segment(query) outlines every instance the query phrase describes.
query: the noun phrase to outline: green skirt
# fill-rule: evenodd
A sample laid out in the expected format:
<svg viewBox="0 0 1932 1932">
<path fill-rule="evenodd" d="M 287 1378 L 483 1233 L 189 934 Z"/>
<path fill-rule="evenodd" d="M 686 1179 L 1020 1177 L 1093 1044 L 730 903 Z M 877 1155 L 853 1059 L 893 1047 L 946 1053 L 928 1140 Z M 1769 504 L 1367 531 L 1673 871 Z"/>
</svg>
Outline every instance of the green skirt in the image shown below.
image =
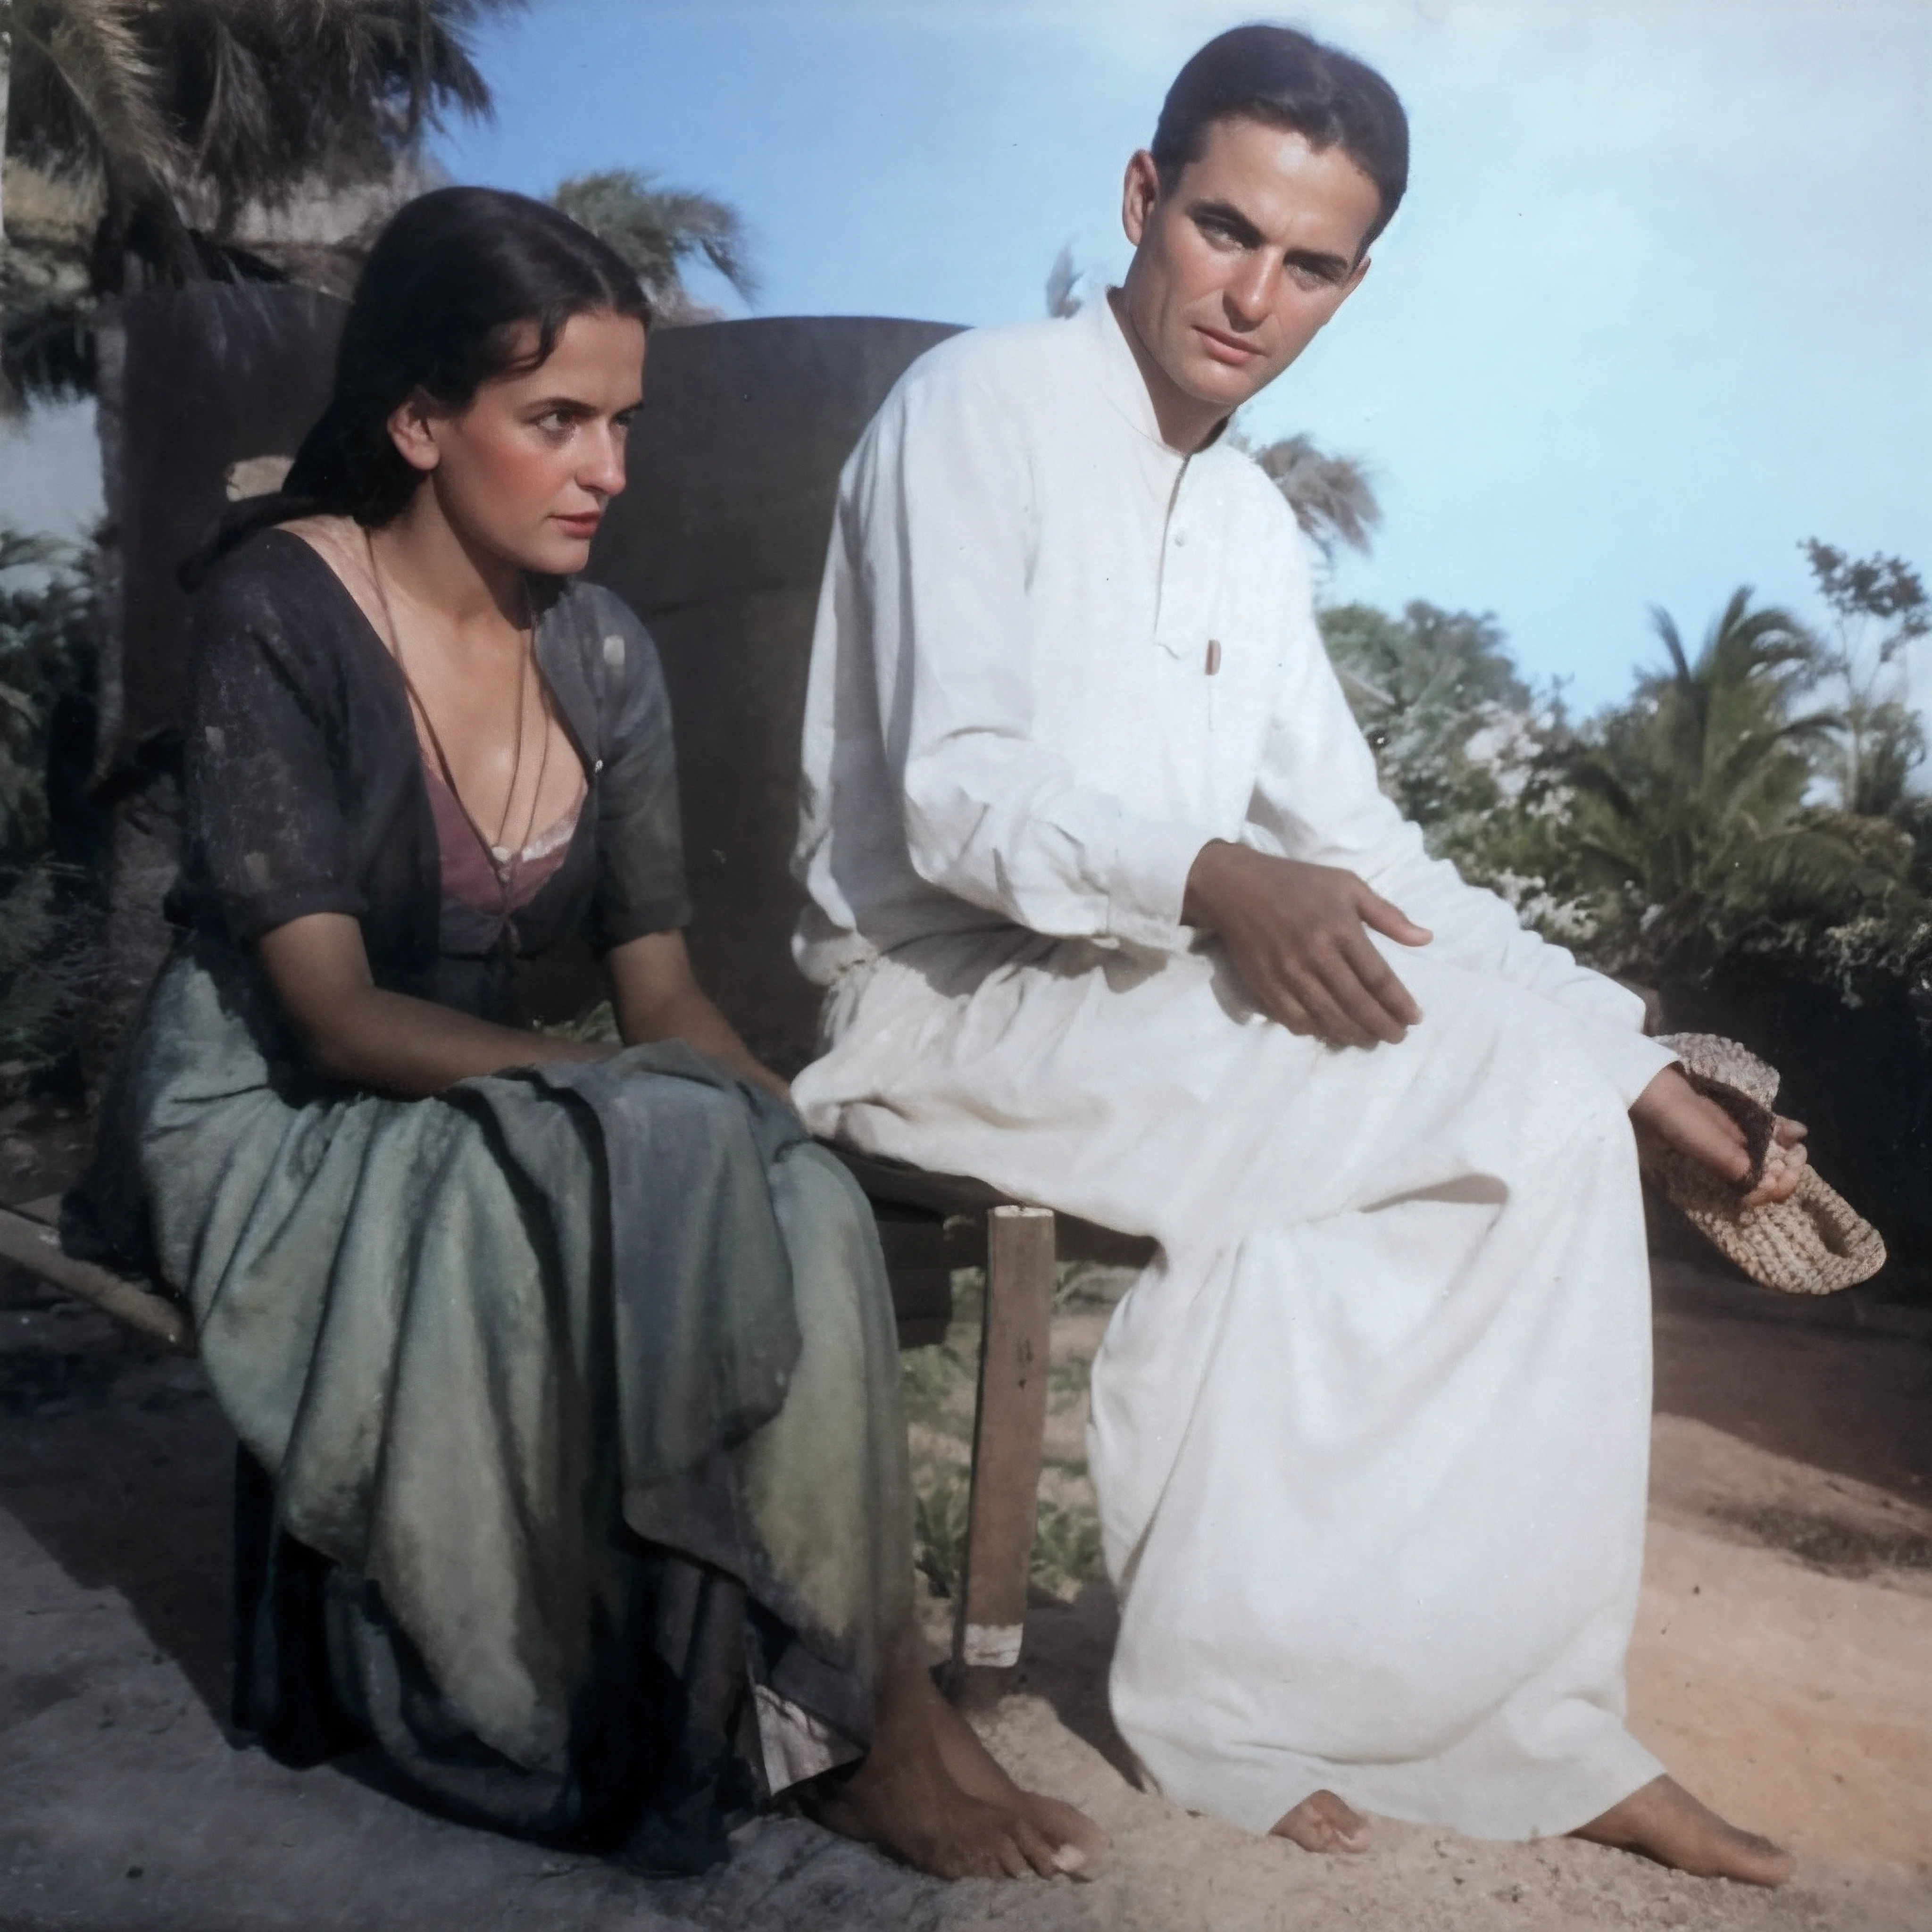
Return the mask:
<svg viewBox="0 0 1932 1932">
<path fill-rule="evenodd" d="M 178 950 L 155 985 L 117 1100 L 158 1274 L 188 1303 L 214 1390 L 273 1495 L 274 1540 L 242 1554 L 259 1573 L 242 1689 L 288 1682 L 291 1601 L 314 1612 L 340 1720 L 382 1748 L 405 1780 L 446 1806 L 515 1829 L 610 1836 L 676 1811 L 716 1813 L 858 1754 L 868 1741 L 882 1650 L 910 1617 L 912 1517 L 890 1298 L 866 1202 L 788 1111 L 678 1044 L 465 1082 L 436 1097 L 406 1101 L 314 1088 L 254 962 L 200 940 Z M 689 1732 L 729 1743 L 737 1786 Z"/>
</svg>

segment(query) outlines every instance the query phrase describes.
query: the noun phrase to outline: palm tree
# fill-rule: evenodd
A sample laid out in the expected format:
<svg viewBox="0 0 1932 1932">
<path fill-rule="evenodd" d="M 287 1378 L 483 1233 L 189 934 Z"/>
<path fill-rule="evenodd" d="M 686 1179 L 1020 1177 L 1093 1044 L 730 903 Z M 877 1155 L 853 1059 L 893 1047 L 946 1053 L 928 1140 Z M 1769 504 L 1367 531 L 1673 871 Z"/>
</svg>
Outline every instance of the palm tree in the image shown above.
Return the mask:
<svg viewBox="0 0 1932 1932">
<path fill-rule="evenodd" d="M 92 263 L 96 292 L 116 291 L 128 278 L 176 282 L 249 270 L 222 242 L 250 201 L 274 204 L 320 175 L 340 181 L 378 176 L 447 112 L 487 112 L 488 91 L 469 52 L 466 35 L 478 19 L 521 0 L 14 0 L 8 146 L 27 161 L 49 171 L 81 174 L 98 185 L 102 206 Z"/>
<path fill-rule="evenodd" d="M 1564 774 L 1574 789 L 1574 846 L 1587 874 L 1622 893 L 1636 929 L 1625 932 L 1625 946 L 1654 970 L 1705 967 L 1754 925 L 1777 916 L 1842 917 L 1858 906 L 1882 901 L 1902 884 L 1898 868 L 1828 814 L 1807 813 L 1802 806 L 1818 755 L 1842 722 L 1828 711 L 1797 710 L 1823 669 L 1820 646 L 1786 611 L 1772 607 L 1752 610 L 1748 587 L 1735 592 L 1692 662 L 1671 619 L 1660 610 L 1652 616 L 1670 662 L 1640 679 L 1635 700 L 1600 727 L 1596 740 L 1564 759 Z"/>
<path fill-rule="evenodd" d="M 715 314 L 693 302 L 682 282 L 684 265 L 700 257 L 747 302 L 755 299 L 758 285 L 741 218 L 728 204 L 692 190 L 657 188 L 648 173 L 616 169 L 573 177 L 558 185 L 551 198 L 554 206 L 609 244 L 634 271 L 664 320 L 676 322 L 715 319 Z"/>
<path fill-rule="evenodd" d="M 1322 452 L 1308 435 L 1299 434 L 1250 451 L 1254 459 L 1288 500 L 1303 531 L 1331 562 L 1338 542 L 1365 554 L 1371 547 L 1372 533 L 1382 520 L 1382 511 L 1365 467 L 1355 458 Z"/>
</svg>

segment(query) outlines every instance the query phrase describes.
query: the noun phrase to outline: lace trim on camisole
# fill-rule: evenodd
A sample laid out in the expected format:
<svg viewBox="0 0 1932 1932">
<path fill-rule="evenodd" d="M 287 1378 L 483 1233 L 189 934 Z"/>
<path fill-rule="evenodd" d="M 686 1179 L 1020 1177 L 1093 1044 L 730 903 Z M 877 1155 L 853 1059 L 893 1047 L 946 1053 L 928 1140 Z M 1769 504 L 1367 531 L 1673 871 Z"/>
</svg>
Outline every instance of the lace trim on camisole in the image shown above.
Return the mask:
<svg viewBox="0 0 1932 1932">
<path fill-rule="evenodd" d="M 442 893 L 444 900 L 492 917 L 507 918 L 529 904 L 564 862 L 588 792 L 580 773 L 576 796 L 567 811 L 510 859 L 500 875 L 463 808 L 432 760 L 424 758 L 423 767 L 439 842 Z"/>
</svg>

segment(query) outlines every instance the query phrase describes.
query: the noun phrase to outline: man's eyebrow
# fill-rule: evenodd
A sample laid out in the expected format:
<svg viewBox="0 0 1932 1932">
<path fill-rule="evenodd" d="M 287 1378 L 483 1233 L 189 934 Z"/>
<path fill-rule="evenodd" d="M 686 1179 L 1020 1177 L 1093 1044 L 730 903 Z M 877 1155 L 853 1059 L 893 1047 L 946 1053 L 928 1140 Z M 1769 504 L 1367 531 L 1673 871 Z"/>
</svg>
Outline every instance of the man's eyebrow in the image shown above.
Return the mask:
<svg viewBox="0 0 1932 1932">
<path fill-rule="evenodd" d="M 1310 271 L 1332 281 L 1344 280 L 1352 271 L 1355 263 L 1348 258 L 1325 252 L 1303 250 L 1288 251 L 1284 258 L 1288 265 Z"/>
<path fill-rule="evenodd" d="M 1207 221 L 1220 226 L 1241 246 L 1250 249 L 1264 245 L 1266 238 L 1249 218 L 1232 203 L 1212 200 L 1192 203 L 1187 212 L 1197 224 Z M 1354 263 L 1348 258 L 1323 251 L 1292 249 L 1284 257 L 1288 263 L 1333 280 L 1342 280 L 1352 271 Z"/>
<path fill-rule="evenodd" d="M 1266 238 L 1249 218 L 1233 204 L 1224 201 L 1212 200 L 1195 202 L 1190 206 L 1189 214 L 1196 223 L 1212 222 L 1226 229 L 1241 245 L 1251 248 L 1262 245 Z"/>
</svg>

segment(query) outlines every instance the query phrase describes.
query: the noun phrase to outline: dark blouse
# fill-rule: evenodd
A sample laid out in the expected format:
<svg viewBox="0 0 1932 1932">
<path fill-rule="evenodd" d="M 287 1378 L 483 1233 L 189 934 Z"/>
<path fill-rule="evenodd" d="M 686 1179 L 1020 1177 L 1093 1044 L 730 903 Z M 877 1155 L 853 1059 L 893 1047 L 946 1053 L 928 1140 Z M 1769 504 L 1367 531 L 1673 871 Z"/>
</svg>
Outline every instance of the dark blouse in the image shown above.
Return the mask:
<svg viewBox="0 0 1932 1932">
<path fill-rule="evenodd" d="M 454 956 L 439 922 L 442 899 L 438 837 L 407 694 L 399 669 L 351 594 L 322 557 L 298 536 L 271 529 L 242 545 L 199 596 L 194 614 L 196 668 L 185 742 L 187 818 L 182 872 L 168 904 L 175 922 L 244 949 L 268 930 L 305 914 L 335 911 L 358 918 L 377 985 L 512 1019 L 511 968 L 581 933 L 597 952 L 688 922 L 669 703 L 649 633 L 622 601 L 602 587 L 575 580 L 545 591 L 536 620 L 536 657 L 563 729 L 583 763 L 587 790 L 564 862 L 507 922 L 482 921 L 470 956 Z"/>
</svg>

